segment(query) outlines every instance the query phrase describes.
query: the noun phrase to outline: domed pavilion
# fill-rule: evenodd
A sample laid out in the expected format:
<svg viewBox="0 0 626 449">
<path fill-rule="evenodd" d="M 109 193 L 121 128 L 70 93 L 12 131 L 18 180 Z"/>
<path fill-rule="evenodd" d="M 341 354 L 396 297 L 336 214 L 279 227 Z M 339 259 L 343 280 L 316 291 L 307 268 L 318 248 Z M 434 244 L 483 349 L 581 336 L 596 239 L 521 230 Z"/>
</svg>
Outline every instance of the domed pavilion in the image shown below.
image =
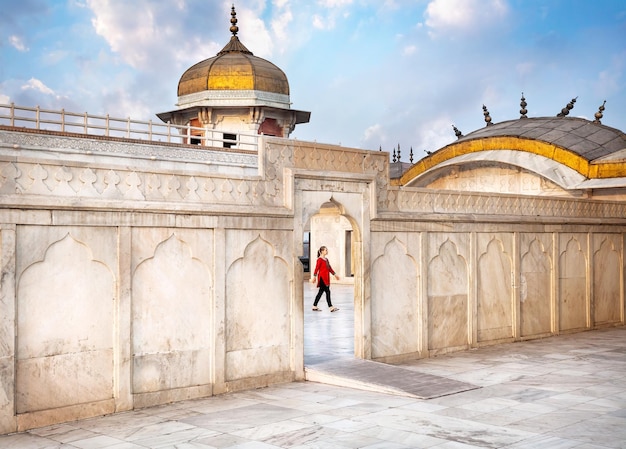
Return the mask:
<svg viewBox="0 0 626 449">
<path fill-rule="evenodd" d="M 185 71 L 179 80 L 177 110 L 156 114 L 163 122 L 192 127 L 188 143 L 215 146 L 215 141 L 223 141 L 223 147 L 233 146 L 238 139 L 238 133 L 247 134 L 261 134 L 287 138 L 298 124 L 309 122 L 310 112 L 291 109 L 289 82 L 284 72 L 271 62 L 256 56 L 242 44 L 237 35 L 239 30 L 234 5 L 231 10 L 231 38 L 227 45 L 215 56 L 197 63 Z"/>
</svg>

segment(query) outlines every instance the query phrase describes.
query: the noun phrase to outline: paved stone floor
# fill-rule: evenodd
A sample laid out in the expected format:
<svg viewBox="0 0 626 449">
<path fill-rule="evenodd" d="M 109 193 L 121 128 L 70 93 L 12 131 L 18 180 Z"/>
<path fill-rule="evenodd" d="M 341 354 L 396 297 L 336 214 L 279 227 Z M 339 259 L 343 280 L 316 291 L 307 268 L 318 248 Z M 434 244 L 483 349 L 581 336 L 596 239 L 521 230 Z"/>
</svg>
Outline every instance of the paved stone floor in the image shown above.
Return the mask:
<svg viewBox="0 0 626 449">
<path fill-rule="evenodd" d="M 0 448 L 73 448 L 92 449 L 103 448 L 126 449 L 157 448 L 199 449 L 222 448 L 240 449 L 303 448 L 366 448 L 370 449 L 421 448 L 455 449 L 486 448 L 533 449 L 537 448 L 578 449 L 626 448 L 626 326 L 490 347 L 403 364 L 400 368 L 408 373 L 425 374 L 469 385 L 471 389 L 427 399 L 325 384 L 310 381 L 285 384 L 63 424 L 0 437 Z M 351 287 L 333 284 L 334 303 L 342 309 L 330 314 L 324 305 L 322 312 L 306 312 L 305 346 L 307 369 L 339 360 L 349 360 L 352 349 Z M 315 292 L 312 286 L 306 286 L 306 300 Z"/>
</svg>

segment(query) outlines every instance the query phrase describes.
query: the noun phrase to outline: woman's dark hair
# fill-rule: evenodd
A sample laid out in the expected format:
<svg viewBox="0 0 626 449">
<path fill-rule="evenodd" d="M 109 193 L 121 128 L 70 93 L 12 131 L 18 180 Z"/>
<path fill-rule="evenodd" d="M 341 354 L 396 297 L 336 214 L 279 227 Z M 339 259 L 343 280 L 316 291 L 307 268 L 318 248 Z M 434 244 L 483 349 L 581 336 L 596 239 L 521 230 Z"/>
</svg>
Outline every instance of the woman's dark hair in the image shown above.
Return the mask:
<svg viewBox="0 0 626 449">
<path fill-rule="evenodd" d="M 325 248 L 326 250 L 326 247 L 325 246 L 321 246 L 318 251 L 317 253 L 317 257 L 320 257 L 321 253 Z"/>
</svg>

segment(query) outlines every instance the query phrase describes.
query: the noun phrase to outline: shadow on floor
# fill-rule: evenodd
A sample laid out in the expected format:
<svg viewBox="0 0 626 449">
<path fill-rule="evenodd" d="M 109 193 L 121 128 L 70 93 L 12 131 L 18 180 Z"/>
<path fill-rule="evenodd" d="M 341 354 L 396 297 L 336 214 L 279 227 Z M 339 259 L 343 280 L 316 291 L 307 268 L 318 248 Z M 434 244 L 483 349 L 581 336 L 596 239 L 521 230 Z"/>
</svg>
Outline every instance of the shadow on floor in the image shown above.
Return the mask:
<svg viewBox="0 0 626 449">
<path fill-rule="evenodd" d="M 304 286 L 305 311 L 304 316 L 304 348 L 305 376 L 307 380 L 332 385 L 343 386 L 377 392 L 427 399 L 438 397 L 478 388 L 474 385 L 424 373 L 409 370 L 396 366 L 354 357 L 354 289 L 352 285 L 336 284 L 331 285 L 331 294 L 332 304 L 341 310 L 330 313 L 324 295 L 318 304 L 321 311 L 311 311 L 317 289 L 314 284 L 306 282 Z"/>
</svg>

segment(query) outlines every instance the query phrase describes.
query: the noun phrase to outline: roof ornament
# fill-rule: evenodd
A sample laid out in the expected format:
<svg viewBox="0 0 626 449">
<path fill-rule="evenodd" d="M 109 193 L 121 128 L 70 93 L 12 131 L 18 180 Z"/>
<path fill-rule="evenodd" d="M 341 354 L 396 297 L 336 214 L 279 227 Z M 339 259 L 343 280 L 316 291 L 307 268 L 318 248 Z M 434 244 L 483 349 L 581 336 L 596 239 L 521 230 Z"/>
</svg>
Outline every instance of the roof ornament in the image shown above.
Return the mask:
<svg viewBox="0 0 626 449">
<path fill-rule="evenodd" d="M 565 108 L 564 107 L 558 115 L 557 113 L 557 117 L 564 117 L 568 115 L 570 110 L 574 108 L 574 105 L 576 101 L 577 97 L 575 97 L 567 104 Z"/>
<path fill-rule="evenodd" d="M 236 24 L 237 24 L 237 20 L 236 15 L 234 4 L 233 3 L 231 10 L 231 15 L 230 24 L 231 22 L 230 32 L 234 35 L 232 36 L 236 36 L 239 30 L 239 29 Z"/>
<path fill-rule="evenodd" d="M 232 34 L 230 41 L 226 45 L 221 51 L 216 54 L 219 56 L 229 53 L 242 53 L 250 55 L 254 54 L 244 46 L 240 41 L 237 35 L 239 29 L 237 25 L 238 21 L 236 17 L 236 13 L 234 5 L 231 8 L 231 17 L 230 21 L 231 25 L 229 30 Z"/>
<path fill-rule="evenodd" d="M 464 136 L 463 135 L 461 131 L 453 124 L 452 126 L 455 134 L 457 138 L 458 139 L 459 139 Z"/>
<path fill-rule="evenodd" d="M 397 161 L 400 162 L 401 156 L 400 144 L 398 142 L 397 157 Z"/>
<path fill-rule="evenodd" d="M 521 109 L 520 110 L 520 115 L 521 113 L 520 119 L 525 118 L 527 118 L 527 108 L 526 110 L 527 103 L 525 100 L 523 92 L 522 91 L 522 95 L 520 105 Z"/>
<path fill-rule="evenodd" d="M 602 124 L 600 119 L 603 117 L 603 112 L 605 109 L 606 100 L 604 100 L 603 104 L 600 106 L 598 112 L 595 113 L 595 118 L 594 123 Z"/>
<path fill-rule="evenodd" d="M 409 161 L 412 165 L 413 163 L 413 150 L 411 145 L 410 150 L 409 157 Z"/>
<path fill-rule="evenodd" d="M 393 149 L 392 162 L 394 163 L 398 161 L 400 160 L 396 158 L 396 154 L 395 147 Z"/>
<path fill-rule="evenodd" d="M 484 119 L 486 123 L 486 126 L 489 126 L 493 124 L 494 123 L 491 123 L 492 120 L 486 106 L 483 104 L 482 108 L 483 110 Z"/>
</svg>

